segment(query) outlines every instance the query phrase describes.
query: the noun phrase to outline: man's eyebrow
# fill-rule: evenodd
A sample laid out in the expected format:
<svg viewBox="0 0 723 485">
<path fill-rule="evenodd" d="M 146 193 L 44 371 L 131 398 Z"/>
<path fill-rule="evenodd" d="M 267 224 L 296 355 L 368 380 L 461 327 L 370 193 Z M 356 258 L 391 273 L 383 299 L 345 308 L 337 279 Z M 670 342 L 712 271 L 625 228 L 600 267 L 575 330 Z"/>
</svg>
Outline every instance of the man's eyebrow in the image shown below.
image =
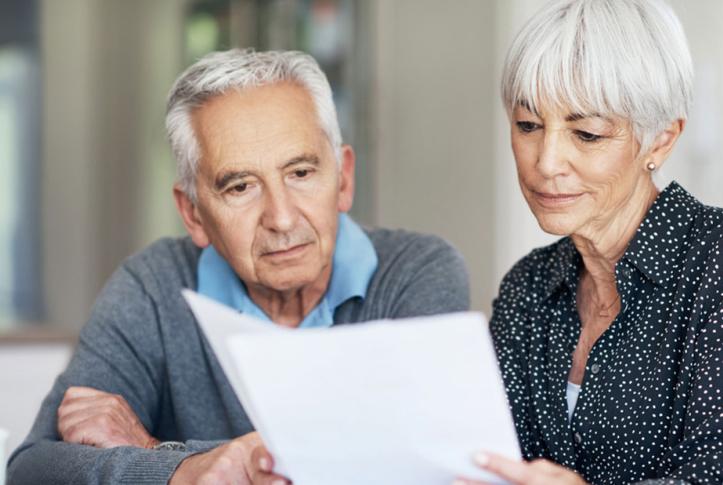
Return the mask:
<svg viewBox="0 0 723 485">
<path fill-rule="evenodd" d="M 215 190 L 222 190 L 231 182 L 248 176 L 252 173 L 248 171 L 227 171 L 221 173 L 216 179 L 214 184 Z"/>
<path fill-rule="evenodd" d="M 318 166 L 320 163 L 319 157 L 314 154 L 304 154 L 294 157 L 283 164 L 281 168 L 284 169 L 291 167 L 298 164 L 305 163 L 309 163 L 313 165 Z"/>
<path fill-rule="evenodd" d="M 250 171 L 246 170 L 241 171 L 232 170 L 221 172 L 214 182 L 214 188 L 217 190 L 222 190 L 233 181 L 241 179 L 254 174 Z M 302 154 L 291 159 L 284 163 L 280 168 L 285 169 L 301 163 L 309 163 L 313 165 L 318 166 L 320 163 L 319 157 L 313 154 Z"/>
</svg>

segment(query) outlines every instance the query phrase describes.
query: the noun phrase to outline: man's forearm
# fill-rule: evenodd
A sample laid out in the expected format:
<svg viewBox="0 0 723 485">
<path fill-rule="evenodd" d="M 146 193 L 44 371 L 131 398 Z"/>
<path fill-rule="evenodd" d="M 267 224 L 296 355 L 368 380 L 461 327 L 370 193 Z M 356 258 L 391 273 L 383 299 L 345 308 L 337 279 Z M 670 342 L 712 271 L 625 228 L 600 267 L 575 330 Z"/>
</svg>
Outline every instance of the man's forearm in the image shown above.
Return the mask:
<svg viewBox="0 0 723 485">
<path fill-rule="evenodd" d="M 7 479 L 8 485 L 55 484 L 93 485 L 112 484 L 165 485 L 182 460 L 195 452 L 161 451 L 129 447 L 121 447 L 101 449 L 90 446 L 43 440 L 22 447 L 16 451 L 9 461 Z"/>
</svg>

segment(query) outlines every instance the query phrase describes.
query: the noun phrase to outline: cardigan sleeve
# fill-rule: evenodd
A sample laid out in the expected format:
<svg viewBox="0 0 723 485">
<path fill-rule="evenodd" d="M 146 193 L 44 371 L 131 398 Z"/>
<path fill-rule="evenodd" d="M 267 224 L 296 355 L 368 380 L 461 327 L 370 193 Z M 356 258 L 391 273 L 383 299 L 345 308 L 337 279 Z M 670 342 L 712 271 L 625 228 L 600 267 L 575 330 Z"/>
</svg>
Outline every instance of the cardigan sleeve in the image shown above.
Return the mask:
<svg viewBox="0 0 723 485">
<path fill-rule="evenodd" d="M 148 431 L 153 435 L 163 382 L 163 348 L 157 327 L 155 307 L 139 282 L 122 266 L 111 278 L 97 300 L 88 324 L 82 329 L 76 350 L 67 368 L 58 378 L 43 403 L 28 437 L 9 459 L 7 481 L 9 485 L 70 483 L 77 484 L 121 483 L 148 484 L 166 483 L 178 465 L 189 453 L 150 450 L 130 447 L 100 448 L 63 442 L 57 430 L 57 411 L 67 389 L 72 386 L 85 386 L 123 396 Z"/>
</svg>

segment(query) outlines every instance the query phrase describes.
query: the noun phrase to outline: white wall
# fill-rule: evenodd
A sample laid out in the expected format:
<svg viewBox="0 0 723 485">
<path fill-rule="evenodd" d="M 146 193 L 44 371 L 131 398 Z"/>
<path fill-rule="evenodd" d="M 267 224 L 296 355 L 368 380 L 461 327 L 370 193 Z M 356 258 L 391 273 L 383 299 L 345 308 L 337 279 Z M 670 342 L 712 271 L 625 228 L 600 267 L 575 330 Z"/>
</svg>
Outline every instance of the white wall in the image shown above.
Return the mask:
<svg viewBox="0 0 723 485">
<path fill-rule="evenodd" d="M 54 324 L 78 328 L 83 324 L 99 289 L 122 259 L 162 235 L 174 235 L 181 232 L 170 192 L 175 169 L 165 138 L 165 97 L 182 64 L 182 14 L 186 0 L 126 0 L 119 2 L 112 0 L 42 0 L 41 17 L 43 76 L 43 126 L 42 209 L 44 278 L 48 321 Z M 163 192 L 156 189 L 159 185 L 167 187 Z"/>
<path fill-rule="evenodd" d="M 688 37 L 696 73 L 694 88 L 694 99 L 687 127 L 672 155 L 663 168 L 658 179 L 659 184 L 663 185 L 672 180 L 676 180 L 695 196 L 710 205 L 723 206 L 723 112 L 723 44 L 720 40 L 720 32 L 723 25 L 723 3 L 719 0 L 672 0 L 671 3 L 678 14 Z"/>
<path fill-rule="evenodd" d="M 0 344 L 0 408 L 0 428 L 8 430 L 10 434 L 6 446 L 7 457 L 22 441 L 26 436 L 44 399 L 58 374 L 65 368 L 71 353 L 71 344 L 49 343 L 45 344 Z M 0 467 L 3 463 L 0 456 Z"/>
<path fill-rule="evenodd" d="M 491 278 L 494 256 L 493 204 L 494 200 L 494 121 L 492 117 L 494 15 L 495 3 L 472 0 L 441 2 L 434 0 L 378 0 L 377 5 L 375 140 L 376 223 L 383 226 L 407 228 L 441 235 L 451 241 L 463 254 L 470 269 L 473 307 L 486 310 L 495 288 Z"/>
</svg>

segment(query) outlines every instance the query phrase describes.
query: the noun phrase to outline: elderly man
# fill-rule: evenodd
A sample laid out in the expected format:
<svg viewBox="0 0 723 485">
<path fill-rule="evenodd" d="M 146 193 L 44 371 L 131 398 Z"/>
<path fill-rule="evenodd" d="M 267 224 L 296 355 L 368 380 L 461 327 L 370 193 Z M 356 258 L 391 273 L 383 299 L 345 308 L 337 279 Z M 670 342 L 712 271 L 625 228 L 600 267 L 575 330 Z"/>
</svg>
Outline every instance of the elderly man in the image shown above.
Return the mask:
<svg viewBox="0 0 723 485">
<path fill-rule="evenodd" d="M 28 438 L 10 458 L 9 484 L 94 483 L 277 483 L 263 446 L 181 296 L 180 289 L 189 287 L 238 310 L 280 325 L 305 328 L 464 310 L 468 307 L 467 277 L 461 257 L 441 239 L 402 231 L 362 229 L 344 213 L 351 209 L 354 191 L 354 151 L 342 143 L 330 88 L 314 59 L 300 52 L 253 52 L 236 50 L 208 55 L 183 73 L 171 90 L 166 124 L 180 174 L 174 189 L 175 201 L 190 238 L 162 240 L 127 260 L 111 278 L 98 299 L 69 367 L 58 379 L 43 405 Z"/>
</svg>

